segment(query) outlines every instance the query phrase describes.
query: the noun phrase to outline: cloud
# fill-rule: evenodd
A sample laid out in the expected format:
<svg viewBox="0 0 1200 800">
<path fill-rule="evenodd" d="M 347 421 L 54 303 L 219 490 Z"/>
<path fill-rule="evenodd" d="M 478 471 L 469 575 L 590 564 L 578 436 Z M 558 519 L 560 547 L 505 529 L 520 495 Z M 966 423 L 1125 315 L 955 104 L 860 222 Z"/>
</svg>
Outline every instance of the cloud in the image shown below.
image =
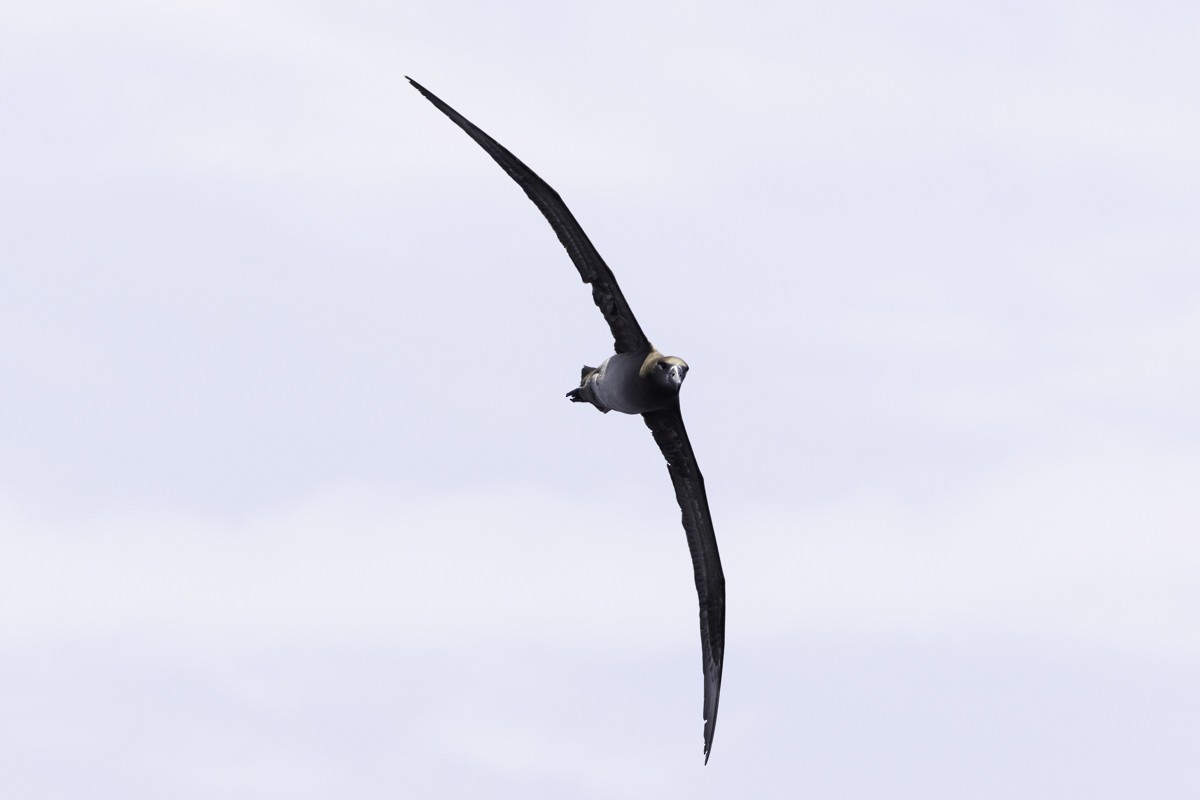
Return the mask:
<svg viewBox="0 0 1200 800">
<path fill-rule="evenodd" d="M 1200 506 L 1186 489 L 1199 475 L 1200 466 L 1189 456 L 1165 457 L 1138 444 L 1092 446 L 1069 460 L 1057 455 L 1019 459 L 956 497 L 923 506 L 876 498 L 785 518 L 766 516 L 757 528 L 775 531 L 752 548 L 755 580 L 747 586 L 756 612 L 745 616 L 761 637 L 785 629 L 867 636 L 909 636 L 951 639 L 987 631 L 1043 642 L 1080 643 L 1159 658 L 1196 657 L 1200 646 L 1192 621 L 1195 601 L 1194 577 L 1200 570 L 1200 545 L 1191 533 L 1200 520 Z M 733 547 L 746 547 L 744 535 Z"/>
<path fill-rule="evenodd" d="M 22 609 L 0 623 L 9 640 L 112 636 L 213 643 L 380 642 L 438 645 L 469 641 L 522 640 L 622 648 L 691 641 L 695 603 L 683 537 L 664 477 L 662 492 L 605 506 L 529 488 L 417 497 L 384 490 L 343 490 L 233 522 L 142 516 L 57 524 L 5 514 L 6 559 L 0 575 L 9 607 Z M 757 512 L 741 507 L 717 522 L 730 588 L 730 629 L 761 640 L 800 637 L 807 631 L 865 637 L 944 637 L 989 630 L 1165 657 L 1200 654 L 1193 623 L 1195 574 L 1200 574 L 1199 507 L 1189 489 L 1200 476 L 1200 465 L 1190 456 L 1151 449 L 1143 442 L 1114 440 L 1076 445 L 1075 453 L 1026 454 L 960 491 L 920 501 L 897 496 L 854 496 L 831 503 L 789 505 L 784 497 Z"/>
</svg>

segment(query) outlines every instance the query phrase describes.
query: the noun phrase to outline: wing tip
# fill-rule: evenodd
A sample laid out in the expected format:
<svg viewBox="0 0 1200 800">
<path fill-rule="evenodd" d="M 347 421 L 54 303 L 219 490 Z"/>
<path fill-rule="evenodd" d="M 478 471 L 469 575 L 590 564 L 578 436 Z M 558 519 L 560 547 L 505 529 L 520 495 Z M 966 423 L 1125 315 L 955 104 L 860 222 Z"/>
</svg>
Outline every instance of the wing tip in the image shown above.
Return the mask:
<svg viewBox="0 0 1200 800">
<path fill-rule="evenodd" d="M 704 764 L 707 765 L 710 757 L 715 729 L 715 719 L 709 719 L 705 721 L 704 734 Z"/>
<path fill-rule="evenodd" d="M 719 705 L 720 683 L 720 677 L 718 672 L 716 680 L 711 682 L 706 675 L 704 706 L 704 762 L 707 766 L 715 734 L 715 727 Z"/>
</svg>

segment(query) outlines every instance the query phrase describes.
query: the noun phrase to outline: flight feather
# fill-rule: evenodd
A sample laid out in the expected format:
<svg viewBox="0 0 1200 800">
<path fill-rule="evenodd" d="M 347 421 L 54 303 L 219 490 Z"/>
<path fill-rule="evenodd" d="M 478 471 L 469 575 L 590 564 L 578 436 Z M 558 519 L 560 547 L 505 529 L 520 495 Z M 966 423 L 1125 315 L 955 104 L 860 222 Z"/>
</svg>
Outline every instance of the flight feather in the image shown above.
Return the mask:
<svg viewBox="0 0 1200 800">
<path fill-rule="evenodd" d="M 700 625 L 704 682 L 704 749 L 706 762 L 710 752 L 717 714 L 723 666 L 725 615 L 725 583 L 703 479 L 685 429 L 679 408 L 677 403 L 669 408 L 644 414 L 645 421 L 666 460 L 680 509 L 693 564 L 695 581 L 700 607 Z"/>
<path fill-rule="evenodd" d="M 650 344 L 628 305 L 612 273 L 558 193 L 513 154 L 436 96 L 409 77 L 410 83 L 486 151 L 524 191 L 546 218 L 581 275 L 584 282 L 591 285 L 594 301 L 608 323 L 614 339 L 616 353 L 645 351 L 650 349 Z"/>
</svg>

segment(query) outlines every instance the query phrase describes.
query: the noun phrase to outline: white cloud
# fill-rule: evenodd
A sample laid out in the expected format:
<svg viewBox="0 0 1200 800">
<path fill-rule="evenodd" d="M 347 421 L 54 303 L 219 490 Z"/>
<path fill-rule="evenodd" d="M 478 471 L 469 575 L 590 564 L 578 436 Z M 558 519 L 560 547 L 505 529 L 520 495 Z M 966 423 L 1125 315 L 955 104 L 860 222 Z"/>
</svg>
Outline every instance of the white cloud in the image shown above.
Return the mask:
<svg viewBox="0 0 1200 800">
<path fill-rule="evenodd" d="M 684 541 L 664 474 L 658 508 L 636 498 L 595 513 L 567 499 L 527 489 L 418 498 L 376 490 L 335 493 L 232 524 L 167 516 L 57 525 L 5 515 L 6 558 L 0 576 L 8 607 L 22 609 L 0 623 L 9 640 L 51 640 L 103 636 L 214 643 L 389 642 L 432 645 L 501 639 L 622 648 L 692 640 L 695 603 Z M 1076 445 L 1069 459 L 1060 452 L 1026 454 L 962 491 L 918 503 L 898 497 L 855 498 L 814 508 L 778 503 L 757 513 L 742 509 L 719 521 L 731 596 L 731 628 L 760 639 L 797 636 L 808 630 L 873 638 L 911 635 L 952 639 L 962 632 L 994 630 L 1033 640 L 1057 639 L 1159 657 L 1200 654 L 1194 626 L 1194 576 L 1200 573 L 1200 507 L 1190 489 L 1200 477 L 1196 459 L 1112 439 Z"/>
<path fill-rule="evenodd" d="M 1200 643 L 1194 624 L 1195 576 L 1200 573 L 1200 545 L 1193 533 L 1200 522 L 1200 506 L 1188 488 L 1200 475 L 1200 466 L 1193 457 L 1168 457 L 1140 446 L 1086 445 L 1070 461 L 1051 454 L 1016 461 L 962 495 L 927 507 L 911 507 L 885 498 L 783 518 L 766 516 L 759 527 L 774 532 L 751 547 L 755 579 L 747 586 L 756 608 L 745 620 L 764 638 L 781 629 L 856 632 L 861 635 L 949 638 L 992 630 L 1010 636 L 1098 646 L 1156 657 L 1196 656 Z M 743 533 L 734 547 L 750 547 Z"/>
</svg>

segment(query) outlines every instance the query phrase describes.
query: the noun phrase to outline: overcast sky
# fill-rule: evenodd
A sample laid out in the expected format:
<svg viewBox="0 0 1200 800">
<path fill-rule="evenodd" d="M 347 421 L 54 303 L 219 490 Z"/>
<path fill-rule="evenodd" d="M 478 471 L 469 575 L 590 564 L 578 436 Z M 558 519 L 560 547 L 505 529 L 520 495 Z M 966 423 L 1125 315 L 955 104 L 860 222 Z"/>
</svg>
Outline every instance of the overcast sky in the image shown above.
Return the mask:
<svg viewBox="0 0 1200 800">
<path fill-rule="evenodd" d="M 0 795 L 17 798 L 837 798 L 1196 798 L 1200 789 L 1200 108 L 1200 9 L 1193 3 L 735 3 L 20 2 L 5 6 L 0 42 Z M 682 407 L 708 486 L 729 589 L 725 683 L 711 763 L 702 767 L 701 674 L 692 570 L 664 462 L 641 421 L 566 402 L 580 367 L 608 356 L 612 339 L 567 256 L 533 205 L 483 152 L 403 81 L 415 77 L 524 159 L 561 193 L 608 262 L 650 338 L 691 365 Z"/>
</svg>

